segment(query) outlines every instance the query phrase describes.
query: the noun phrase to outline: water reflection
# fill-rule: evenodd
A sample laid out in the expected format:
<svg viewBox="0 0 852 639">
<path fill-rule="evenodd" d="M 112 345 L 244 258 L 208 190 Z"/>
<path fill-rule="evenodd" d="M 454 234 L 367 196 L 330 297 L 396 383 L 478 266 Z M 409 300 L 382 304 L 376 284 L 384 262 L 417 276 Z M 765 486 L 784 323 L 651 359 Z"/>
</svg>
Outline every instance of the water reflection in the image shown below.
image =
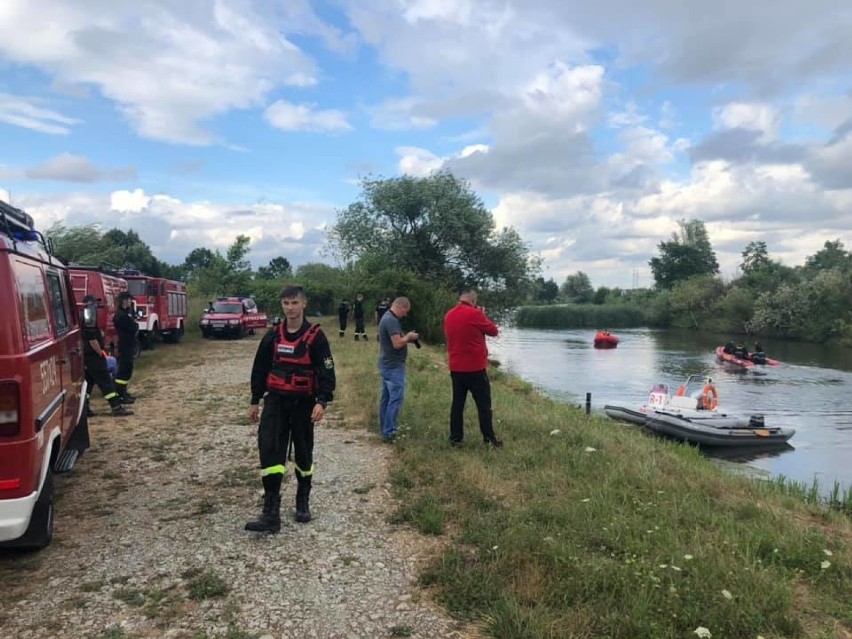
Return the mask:
<svg viewBox="0 0 852 639">
<path fill-rule="evenodd" d="M 766 354 L 783 362 L 779 367 L 757 366 L 748 369 L 717 362 L 713 350 L 724 340 L 720 336 L 649 329 L 618 330 L 621 341 L 617 349 L 596 349 L 592 347 L 593 330 L 573 330 L 557 331 L 508 329 L 498 338 L 490 341 L 491 354 L 508 369 L 524 378 L 544 392 L 558 399 L 578 404 L 584 402 L 586 392 L 592 393 L 592 408 L 599 411 L 607 403 L 642 404 L 654 383 L 662 382 L 674 387 L 692 373 L 710 376 L 720 393 L 720 405 L 725 412 L 744 414 L 762 413 L 768 424 L 795 428 L 797 432 L 789 446 L 767 450 L 713 451 L 714 458 L 722 457 L 761 472 L 780 474 L 810 484 L 815 476 L 826 490 L 836 481 L 852 487 L 852 370 L 852 352 L 814 345 L 764 341 Z"/>
</svg>

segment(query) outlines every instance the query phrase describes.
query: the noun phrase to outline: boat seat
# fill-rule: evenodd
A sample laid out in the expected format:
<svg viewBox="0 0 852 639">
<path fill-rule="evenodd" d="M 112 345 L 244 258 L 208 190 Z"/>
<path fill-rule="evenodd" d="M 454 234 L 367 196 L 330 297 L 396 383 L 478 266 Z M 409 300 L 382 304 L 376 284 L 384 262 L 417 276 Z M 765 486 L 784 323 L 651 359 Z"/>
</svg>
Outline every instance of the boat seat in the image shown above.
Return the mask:
<svg viewBox="0 0 852 639">
<path fill-rule="evenodd" d="M 699 399 L 697 398 L 686 396 L 674 396 L 670 398 L 669 407 L 674 408 L 697 410 L 699 406 Z"/>
</svg>

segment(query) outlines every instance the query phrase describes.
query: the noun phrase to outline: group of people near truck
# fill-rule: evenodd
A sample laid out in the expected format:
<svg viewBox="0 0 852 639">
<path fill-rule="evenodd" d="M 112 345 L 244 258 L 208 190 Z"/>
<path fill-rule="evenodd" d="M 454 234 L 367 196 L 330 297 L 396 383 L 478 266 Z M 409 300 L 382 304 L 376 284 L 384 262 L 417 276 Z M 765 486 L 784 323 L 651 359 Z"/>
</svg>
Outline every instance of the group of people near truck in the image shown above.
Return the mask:
<svg viewBox="0 0 852 639">
<path fill-rule="evenodd" d="M 284 319 L 265 334 L 258 347 L 251 372 L 251 398 L 248 416 L 251 424 L 257 424 L 263 503 L 260 515 L 244 525 L 251 532 L 278 533 L 281 527 L 281 486 L 287 470 L 288 451 L 292 444 L 297 485 L 295 500 L 295 521 L 307 524 L 312 518 L 309 502 L 315 468 L 313 457 L 315 424 L 322 420 L 336 388 L 335 366 L 329 342 L 319 325 L 308 322 L 305 317 L 307 299 L 302 286 L 288 285 L 283 288 L 280 295 Z M 473 396 L 477 408 L 480 432 L 486 445 L 498 449 L 504 445 L 494 432 L 490 382 L 487 373 L 488 358 L 485 337 L 498 335 L 498 328 L 477 304 L 477 291 L 471 287 L 461 291 L 458 303 L 443 317 L 452 387 L 452 401 L 449 424 L 449 442 L 454 447 L 464 446 L 463 414 L 468 392 Z M 379 352 L 378 368 L 381 382 L 379 424 L 383 441 L 393 443 L 398 431 L 398 421 L 405 394 L 408 344 L 420 347 L 418 331 L 403 331 L 402 322 L 412 308 L 409 298 L 401 296 L 391 301 L 387 298 L 377 307 Z M 363 323 L 363 294 L 356 295 L 356 339 L 366 339 Z M 340 337 L 344 336 L 349 304 L 340 315 Z"/>
</svg>

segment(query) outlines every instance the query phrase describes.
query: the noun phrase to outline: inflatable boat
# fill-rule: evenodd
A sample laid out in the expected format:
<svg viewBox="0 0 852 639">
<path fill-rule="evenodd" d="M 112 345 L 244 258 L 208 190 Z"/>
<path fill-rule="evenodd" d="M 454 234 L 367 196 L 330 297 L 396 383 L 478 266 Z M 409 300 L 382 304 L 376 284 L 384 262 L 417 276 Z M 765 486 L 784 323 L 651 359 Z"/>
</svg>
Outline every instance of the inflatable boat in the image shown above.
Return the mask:
<svg viewBox="0 0 852 639">
<path fill-rule="evenodd" d="M 745 358 L 739 357 L 732 353 L 725 352 L 724 347 L 720 346 L 716 348 L 717 360 L 746 368 L 758 365 L 763 365 L 778 366 L 780 361 L 752 353 L 749 358 Z"/>
<path fill-rule="evenodd" d="M 670 395 L 666 385 L 660 384 L 653 387 L 646 404 L 634 407 L 607 404 L 603 409 L 610 418 L 639 425 L 656 433 L 684 441 L 712 447 L 763 446 L 786 443 L 795 433 L 795 429 L 769 426 L 765 424 L 763 414 L 741 416 L 718 412 L 718 394 L 710 379 L 706 380 L 700 391 L 688 392 L 698 378 L 690 377 L 674 396 Z"/>
<path fill-rule="evenodd" d="M 616 348 L 620 340 L 617 336 L 612 334 L 607 331 L 598 331 L 593 340 L 593 344 L 595 348 Z"/>
</svg>

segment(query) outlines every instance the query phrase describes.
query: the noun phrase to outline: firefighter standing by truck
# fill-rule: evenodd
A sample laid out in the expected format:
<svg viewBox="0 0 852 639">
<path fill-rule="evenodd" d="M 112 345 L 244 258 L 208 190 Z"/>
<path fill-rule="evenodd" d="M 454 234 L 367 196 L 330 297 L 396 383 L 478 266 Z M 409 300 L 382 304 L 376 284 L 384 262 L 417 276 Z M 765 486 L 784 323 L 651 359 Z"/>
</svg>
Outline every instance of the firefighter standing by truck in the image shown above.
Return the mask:
<svg viewBox="0 0 852 639">
<path fill-rule="evenodd" d="M 353 317 L 355 321 L 355 340 L 363 339 L 364 341 L 368 340 L 365 328 L 365 320 L 363 304 L 364 300 L 364 295 L 359 292 L 353 305 Z"/>
<path fill-rule="evenodd" d="M 261 339 L 255 358 L 251 375 L 251 404 L 248 417 L 252 423 L 258 423 L 258 442 L 264 498 L 262 515 L 244 525 L 247 531 L 277 533 L 280 529 L 280 490 L 286 468 L 288 446 L 293 443 L 297 486 L 295 520 L 301 524 L 311 520 L 309 501 L 313 472 L 314 424 L 322 419 L 328 402 L 332 401 L 336 383 L 334 364 L 327 338 L 318 325 L 307 322 L 304 313 L 307 301 L 301 286 L 284 286 L 280 295 L 284 319 Z M 260 416 L 259 402 L 262 398 L 264 403 Z"/>
<path fill-rule="evenodd" d="M 108 402 L 113 416 L 126 416 L 134 414 L 122 405 L 122 400 L 117 391 L 107 364 L 107 354 L 104 347 L 101 331 L 97 326 L 97 298 L 92 295 L 86 295 L 82 301 L 84 303 L 83 316 L 84 364 L 87 384 L 87 415 L 94 416 L 89 405 L 89 395 L 95 384 L 99 387 L 104 397 Z"/>
<path fill-rule="evenodd" d="M 133 297 L 131 293 L 124 291 L 117 296 L 118 307 L 112 319 L 118 335 L 118 372 L 115 379 L 117 391 L 123 403 L 135 403 L 135 398 L 128 392 L 128 386 L 133 373 L 138 327 L 133 312 Z"/>
</svg>

